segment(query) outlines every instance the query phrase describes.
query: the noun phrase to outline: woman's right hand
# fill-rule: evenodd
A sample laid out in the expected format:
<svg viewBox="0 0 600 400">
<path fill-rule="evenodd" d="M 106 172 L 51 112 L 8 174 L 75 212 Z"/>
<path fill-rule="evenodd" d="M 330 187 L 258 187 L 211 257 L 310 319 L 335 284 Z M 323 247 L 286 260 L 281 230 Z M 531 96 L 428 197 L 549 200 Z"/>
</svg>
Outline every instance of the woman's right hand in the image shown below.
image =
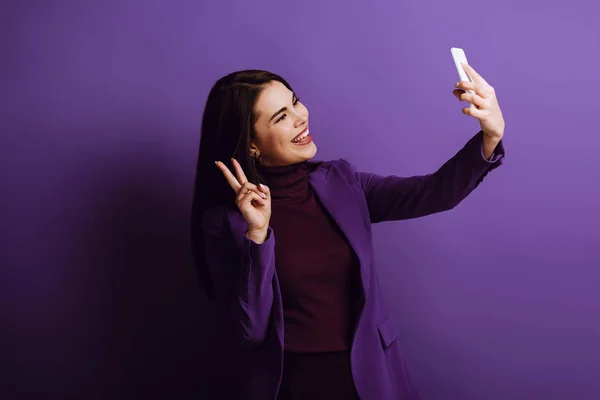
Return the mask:
<svg viewBox="0 0 600 400">
<path fill-rule="evenodd" d="M 236 194 L 236 204 L 248 224 L 248 228 L 246 235 L 251 239 L 258 243 L 263 243 L 266 239 L 271 213 L 271 198 L 269 189 L 264 185 L 257 186 L 249 182 L 239 163 L 234 159 L 232 159 L 233 164 L 237 177 L 221 162 L 217 161 L 216 165 L 221 170 L 227 181 Z"/>
</svg>

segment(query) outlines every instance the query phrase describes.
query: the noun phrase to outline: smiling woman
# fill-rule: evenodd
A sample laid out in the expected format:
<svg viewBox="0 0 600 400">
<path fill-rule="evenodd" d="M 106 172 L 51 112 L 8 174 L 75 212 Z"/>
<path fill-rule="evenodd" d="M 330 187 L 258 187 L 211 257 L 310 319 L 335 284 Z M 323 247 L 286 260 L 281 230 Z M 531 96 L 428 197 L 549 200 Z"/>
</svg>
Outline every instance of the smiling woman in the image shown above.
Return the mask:
<svg viewBox="0 0 600 400">
<path fill-rule="evenodd" d="M 250 70 L 232 73 L 218 80 L 209 94 L 203 118 L 192 215 L 192 243 L 195 261 L 203 286 L 216 307 L 218 327 L 217 343 L 211 346 L 217 354 L 242 371 L 236 375 L 227 370 L 214 372 L 233 381 L 219 387 L 218 392 L 206 394 L 205 398 L 268 399 L 361 399 L 366 400 L 419 399 L 404 362 L 395 325 L 388 315 L 374 267 L 371 223 L 420 217 L 453 208 L 477 187 L 487 173 L 501 164 L 504 152 L 498 129 L 478 131 L 458 153 L 433 174 L 412 177 L 382 176 L 358 171 L 345 159 L 321 162 L 310 161 L 318 151 L 308 128 L 308 111 L 287 82 L 279 76 L 265 71 Z M 487 92 L 486 101 L 473 97 L 481 106 L 478 110 L 482 122 L 501 118 L 495 110 L 494 98 Z M 475 90 L 485 96 L 482 81 Z"/>
<path fill-rule="evenodd" d="M 192 213 L 192 230 L 194 251 L 199 267 L 200 280 L 210 298 L 214 296 L 213 279 L 210 275 L 205 262 L 204 249 L 200 222 L 205 210 L 219 206 L 235 207 L 235 196 L 231 189 L 231 183 L 224 179 L 222 172 L 215 168 L 215 161 L 220 160 L 226 161 L 235 159 L 242 167 L 250 184 L 258 185 L 267 181 L 258 166 L 274 166 L 298 163 L 312 158 L 316 153 L 316 146 L 311 140 L 309 145 L 300 146 L 307 143 L 293 143 L 299 136 L 308 132 L 308 110 L 299 100 L 289 83 L 280 76 L 267 71 L 257 70 L 246 70 L 232 73 L 221 78 L 214 85 L 208 96 L 202 121 L 199 155 L 197 163 L 195 196 Z M 262 200 L 258 194 L 255 203 Z"/>
<path fill-rule="evenodd" d="M 251 140 L 250 152 L 260 158 L 261 164 L 266 167 L 288 165 L 309 160 L 315 156 L 317 149 L 308 131 L 308 111 L 298 98 L 286 85 L 279 81 L 273 81 L 266 85 L 258 96 L 254 109 L 255 115 L 254 134 Z"/>
</svg>

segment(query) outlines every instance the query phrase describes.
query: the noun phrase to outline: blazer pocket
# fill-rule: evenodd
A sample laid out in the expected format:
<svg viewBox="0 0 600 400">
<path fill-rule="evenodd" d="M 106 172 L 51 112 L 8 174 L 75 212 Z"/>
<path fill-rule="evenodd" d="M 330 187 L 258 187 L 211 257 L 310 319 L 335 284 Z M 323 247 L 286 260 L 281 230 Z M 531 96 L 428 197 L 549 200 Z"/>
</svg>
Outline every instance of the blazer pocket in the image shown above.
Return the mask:
<svg viewBox="0 0 600 400">
<path fill-rule="evenodd" d="M 397 331 L 395 326 L 392 320 L 388 316 L 384 321 L 378 324 L 377 329 L 378 327 L 379 334 L 383 347 L 387 348 L 396 341 L 397 337 Z"/>
</svg>

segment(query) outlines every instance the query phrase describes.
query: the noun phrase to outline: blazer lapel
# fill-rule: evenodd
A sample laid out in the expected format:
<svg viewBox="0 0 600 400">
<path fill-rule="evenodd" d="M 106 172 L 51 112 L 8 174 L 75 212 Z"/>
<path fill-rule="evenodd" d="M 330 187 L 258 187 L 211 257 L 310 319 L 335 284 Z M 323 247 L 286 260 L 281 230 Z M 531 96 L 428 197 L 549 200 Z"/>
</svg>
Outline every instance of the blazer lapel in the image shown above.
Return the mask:
<svg viewBox="0 0 600 400">
<path fill-rule="evenodd" d="M 362 219 L 361 210 L 356 199 L 356 192 L 336 168 L 330 166 L 320 166 L 310 173 L 309 180 L 311 185 L 317 196 L 342 231 L 358 258 L 360 266 L 362 285 L 364 291 L 365 297 L 368 292 L 370 276 L 369 269 L 370 261 L 369 257 L 370 253 L 369 244 Z"/>
</svg>

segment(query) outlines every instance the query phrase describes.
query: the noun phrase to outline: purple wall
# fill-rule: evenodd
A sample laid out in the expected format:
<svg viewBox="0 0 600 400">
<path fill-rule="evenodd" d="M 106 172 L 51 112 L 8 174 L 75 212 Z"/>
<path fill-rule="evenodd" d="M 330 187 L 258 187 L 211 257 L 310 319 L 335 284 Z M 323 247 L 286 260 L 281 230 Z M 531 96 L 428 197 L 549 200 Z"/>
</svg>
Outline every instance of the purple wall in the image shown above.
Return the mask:
<svg viewBox="0 0 600 400">
<path fill-rule="evenodd" d="M 375 227 L 375 245 L 380 277 L 416 383 L 425 399 L 600 399 L 600 317 L 599 148 L 600 38 L 597 6 L 576 1 L 560 7 L 549 2 L 515 6 L 517 1 L 465 3 L 410 1 L 261 3 L 244 1 L 10 1 L 4 1 L 1 15 L 1 168 L 0 391 L 1 398 L 142 398 L 152 394 L 191 399 L 201 388 L 200 360 L 210 334 L 190 259 L 187 229 L 202 108 L 210 86 L 219 76 L 239 68 L 271 69 L 289 79 L 311 111 L 311 131 L 319 148 L 318 159 L 347 157 L 362 170 L 406 175 L 433 172 L 478 130 L 478 122 L 463 115 L 451 91 L 458 78 L 448 49 L 463 46 L 472 65 L 495 86 L 506 120 L 507 162 L 454 211 L 402 223 L 388 223 Z"/>
</svg>

